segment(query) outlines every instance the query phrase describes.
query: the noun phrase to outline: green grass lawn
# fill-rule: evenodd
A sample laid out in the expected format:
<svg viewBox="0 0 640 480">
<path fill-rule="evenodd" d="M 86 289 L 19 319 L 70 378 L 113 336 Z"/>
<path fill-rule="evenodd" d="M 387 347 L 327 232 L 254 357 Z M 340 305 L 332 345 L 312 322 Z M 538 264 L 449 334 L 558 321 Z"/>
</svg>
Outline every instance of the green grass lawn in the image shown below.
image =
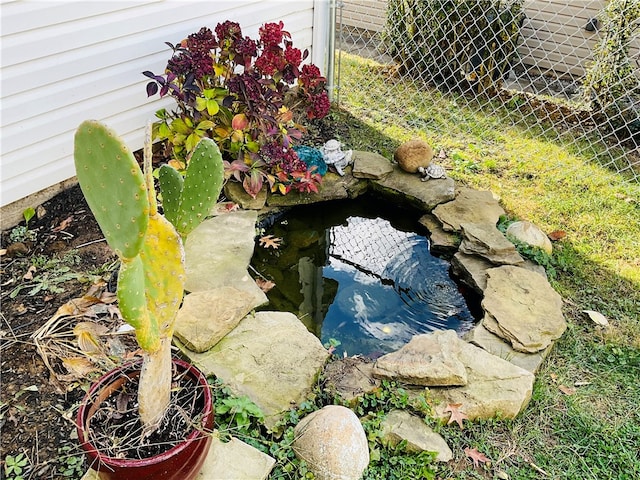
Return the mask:
<svg viewBox="0 0 640 480">
<path fill-rule="evenodd" d="M 562 230 L 567 236 L 555 243 L 553 259 L 558 273 L 551 283 L 564 298 L 568 329 L 538 374 L 530 406 L 515 421 L 470 424 L 463 432 L 447 426 L 441 432 L 451 445 L 457 458 L 462 458 L 466 447 L 475 447 L 493 460 L 486 470 L 470 468 L 466 461 L 437 472 L 440 478 L 501 478 L 522 479 L 553 478 L 578 479 L 640 479 L 640 187 L 582 154 L 587 139 L 565 134 L 561 140 L 546 138 L 541 128 L 517 126 L 514 116 L 522 114 L 487 100 L 475 102 L 470 108 L 463 99 L 422 88 L 389 74 L 376 63 L 343 54 L 341 67 L 340 108 L 332 112 L 332 120 L 340 126 L 340 140 L 352 149 L 375 151 L 391 159 L 395 148 L 402 142 L 415 137 L 427 140 L 437 151 L 445 151 L 446 157 L 438 160 L 458 182 L 496 193 L 511 218 L 531 220 L 547 232 Z M 582 310 L 595 310 L 607 316 L 611 325 L 604 329 L 593 324 Z M 568 396 L 560 391 L 559 386 L 573 387 L 576 392 Z M 598 154 L 598 146 L 589 148 Z"/>
</svg>

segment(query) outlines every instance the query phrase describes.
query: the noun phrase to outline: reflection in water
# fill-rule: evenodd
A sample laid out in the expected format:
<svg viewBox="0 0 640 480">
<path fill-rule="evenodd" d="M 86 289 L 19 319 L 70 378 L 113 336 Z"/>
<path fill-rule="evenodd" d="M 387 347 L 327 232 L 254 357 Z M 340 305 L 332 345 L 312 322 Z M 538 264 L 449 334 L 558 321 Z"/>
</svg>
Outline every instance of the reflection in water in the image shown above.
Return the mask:
<svg viewBox="0 0 640 480">
<path fill-rule="evenodd" d="M 276 250 L 257 249 L 253 262 L 256 269 L 276 283 L 276 287 L 268 294 L 270 301 L 268 308 L 292 311 L 326 344 L 333 337 L 341 342 L 338 352 L 376 356 L 399 348 L 417 334 L 440 329 L 454 329 L 461 333 L 470 329 L 475 321 L 456 285 L 449 276 L 449 263 L 430 254 L 427 238 L 414 232 L 402 230 L 384 218 L 368 218 L 366 211 L 341 209 L 343 216 L 307 207 L 302 222 L 299 216 L 290 216 L 285 220 L 277 223 L 267 232 L 283 238 L 283 249 Z"/>
</svg>

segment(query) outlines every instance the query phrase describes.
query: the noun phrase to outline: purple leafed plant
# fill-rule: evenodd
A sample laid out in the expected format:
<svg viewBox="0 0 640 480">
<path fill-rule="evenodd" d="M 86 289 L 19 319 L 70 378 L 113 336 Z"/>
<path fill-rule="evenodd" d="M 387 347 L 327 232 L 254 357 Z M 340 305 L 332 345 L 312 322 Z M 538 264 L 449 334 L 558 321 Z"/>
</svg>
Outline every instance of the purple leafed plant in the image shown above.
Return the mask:
<svg viewBox="0 0 640 480">
<path fill-rule="evenodd" d="M 185 167 L 190 154 L 202 137 L 209 137 L 215 140 L 224 156 L 227 176 L 241 182 L 248 193 L 254 197 L 266 181 L 272 191 L 285 194 L 292 190 L 307 192 L 317 190 L 321 177 L 300 160 L 292 147 L 300 142 L 305 130 L 301 123 L 307 119 L 322 118 L 328 113 L 330 105 L 326 89 L 326 81 L 315 64 L 302 64 L 308 58 L 308 50 L 303 52 L 293 46 L 290 33 L 284 30 L 284 22 L 264 24 L 259 30 L 259 38 L 255 40 L 243 35 L 239 23 L 226 21 L 215 26 L 215 33 L 205 26 L 176 45 L 167 42 L 173 53 L 162 76 L 148 71 L 142 73 L 152 80 L 146 86 L 147 95 L 171 96 L 178 103 L 175 110 L 162 109 L 155 113 L 158 119 L 154 127 L 154 136 L 167 141 L 173 158 L 172 163 L 180 169 Z"/>
</svg>

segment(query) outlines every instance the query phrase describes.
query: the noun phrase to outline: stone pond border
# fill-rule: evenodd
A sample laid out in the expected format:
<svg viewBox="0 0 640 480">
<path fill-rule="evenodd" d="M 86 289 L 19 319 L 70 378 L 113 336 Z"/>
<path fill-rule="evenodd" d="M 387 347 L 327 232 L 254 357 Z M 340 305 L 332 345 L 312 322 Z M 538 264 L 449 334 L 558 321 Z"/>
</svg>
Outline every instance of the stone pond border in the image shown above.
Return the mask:
<svg viewBox="0 0 640 480">
<path fill-rule="evenodd" d="M 376 153 L 354 151 L 354 163 L 342 177 L 330 172 L 326 175 L 319 193 L 278 195 L 267 195 L 264 189 L 255 199 L 248 196 L 236 182 L 225 185 L 226 198 L 241 208 L 234 211 L 221 205 L 189 236 L 185 245 L 188 293 L 178 317 L 174 340 L 182 352 L 207 375 L 218 376 L 236 395 L 246 395 L 264 412 L 266 428 L 275 429 L 286 412 L 307 398 L 324 369 L 327 385 L 348 402 L 376 388 L 381 379 L 398 380 L 415 393 L 427 391 L 437 417 L 448 420 L 448 405 L 458 404 L 468 419 L 513 418 L 523 410 L 530 400 L 536 371 L 567 326 L 561 311 L 562 299 L 549 285 L 543 268 L 523 259 L 495 225 L 505 212 L 491 193 L 459 186 L 450 178 L 422 181 Z M 451 330 L 418 335 L 399 350 L 381 357 L 373 362 L 355 356 L 326 363 L 330 356 L 317 337 L 310 333 L 294 314 L 281 312 L 251 312 L 268 301 L 248 272 L 255 242 L 256 226 L 259 216 L 298 205 L 354 198 L 370 190 L 401 205 L 410 205 L 425 212 L 419 222 L 429 231 L 432 252 L 451 258 L 452 271 L 462 283 L 482 296 L 483 319 L 461 339 Z M 198 478 L 213 479 L 221 467 L 229 478 L 267 478 L 275 462 L 236 439 L 229 445 L 215 439 L 210 459 Z M 393 444 L 405 439 L 412 450 L 436 451 L 439 462 L 451 460 L 452 452 L 441 437 L 428 429 L 422 420 L 405 412 L 396 412 L 384 422 L 384 438 Z M 316 478 L 334 478 L 326 466 L 316 466 Z M 343 440 L 337 435 L 321 441 L 339 444 Z M 216 453 L 223 451 L 227 459 L 222 467 Z M 341 465 L 340 459 L 326 459 L 327 465 Z"/>
</svg>

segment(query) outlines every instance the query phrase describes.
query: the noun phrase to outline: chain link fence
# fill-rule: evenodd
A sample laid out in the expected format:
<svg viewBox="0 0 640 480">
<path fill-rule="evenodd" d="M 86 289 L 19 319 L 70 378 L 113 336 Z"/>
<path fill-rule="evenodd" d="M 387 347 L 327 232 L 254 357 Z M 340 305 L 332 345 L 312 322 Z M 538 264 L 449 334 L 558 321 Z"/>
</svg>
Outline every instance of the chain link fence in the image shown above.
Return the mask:
<svg viewBox="0 0 640 480">
<path fill-rule="evenodd" d="M 452 123 L 425 117 L 425 112 L 433 111 L 443 99 L 498 118 L 545 140 L 558 143 L 567 149 L 618 173 L 625 179 L 640 182 L 640 0 L 587 0 L 578 2 L 525 0 L 345 0 L 337 3 L 336 22 L 336 75 L 334 99 L 340 106 L 360 118 L 377 118 L 383 113 L 402 130 L 427 129 L 432 137 L 452 135 Z M 477 129 L 479 125 L 463 120 L 454 121 L 454 131 Z"/>
</svg>

